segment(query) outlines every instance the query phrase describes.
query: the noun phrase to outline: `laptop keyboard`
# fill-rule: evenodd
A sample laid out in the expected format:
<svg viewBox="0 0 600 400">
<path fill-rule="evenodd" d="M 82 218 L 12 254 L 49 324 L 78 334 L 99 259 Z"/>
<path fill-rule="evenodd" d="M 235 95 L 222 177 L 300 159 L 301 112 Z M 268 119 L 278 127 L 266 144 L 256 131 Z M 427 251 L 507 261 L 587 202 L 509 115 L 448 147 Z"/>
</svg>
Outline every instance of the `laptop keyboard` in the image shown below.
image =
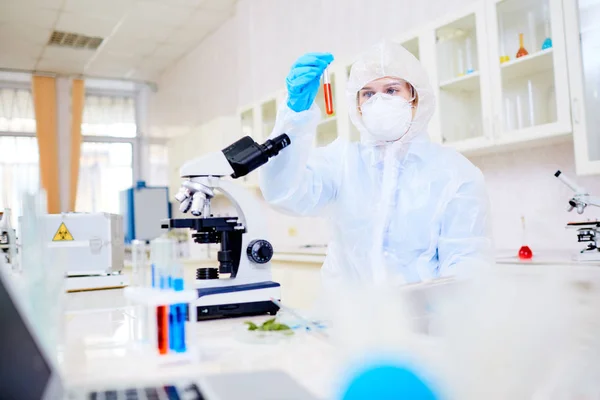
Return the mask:
<svg viewBox="0 0 600 400">
<path fill-rule="evenodd" d="M 205 400 L 196 384 L 192 384 L 184 387 L 169 386 L 138 388 L 132 388 L 121 390 L 108 390 L 100 392 L 91 392 L 88 397 L 89 400 Z"/>
</svg>

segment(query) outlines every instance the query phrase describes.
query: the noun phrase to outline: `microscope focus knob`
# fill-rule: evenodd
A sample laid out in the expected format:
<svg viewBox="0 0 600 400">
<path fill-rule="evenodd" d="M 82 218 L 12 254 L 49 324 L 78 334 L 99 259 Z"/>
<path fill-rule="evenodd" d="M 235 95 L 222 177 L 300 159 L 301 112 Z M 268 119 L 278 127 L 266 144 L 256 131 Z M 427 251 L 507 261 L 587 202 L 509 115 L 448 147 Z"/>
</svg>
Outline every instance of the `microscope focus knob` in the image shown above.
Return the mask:
<svg viewBox="0 0 600 400">
<path fill-rule="evenodd" d="M 247 254 L 250 260 L 255 263 L 260 264 L 264 264 L 270 261 L 273 255 L 273 247 L 269 242 L 265 240 L 260 239 L 258 240 L 253 240 L 248 246 L 247 250 Z"/>
</svg>

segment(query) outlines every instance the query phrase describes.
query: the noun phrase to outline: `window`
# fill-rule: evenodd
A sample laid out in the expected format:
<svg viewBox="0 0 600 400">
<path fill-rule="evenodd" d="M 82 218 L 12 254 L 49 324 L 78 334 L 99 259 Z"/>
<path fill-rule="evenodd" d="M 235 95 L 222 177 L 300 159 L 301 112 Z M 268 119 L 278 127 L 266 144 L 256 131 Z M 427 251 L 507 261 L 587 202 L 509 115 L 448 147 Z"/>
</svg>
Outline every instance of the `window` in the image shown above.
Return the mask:
<svg viewBox="0 0 600 400">
<path fill-rule="evenodd" d="M 133 158 L 133 145 L 129 143 L 111 143 L 85 142 L 82 145 L 76 207 L 76 211 L 83 212 L 99 212 L 120 213 L 119 203 L 119 192 L 132 186 L 133 176 L 132 172 Z"/>
<path fill-rule="evenodd" d="M 136 134 L 135 98 L 127 96 L 113 96 L 86 94 L 82 122 L 82 134 L 86 136 L 101 136 L 125 138 L 134 138 Z"/>
<path fill-rule="evenodd" d="M 131 95 L 112 95 L 98 94 L 93 92 L 86 94 L 82 120 L 83 144 L 82 142 L 77 198 L 75 210 L 81 212 L 99 212 L 120 213 L 119 192 L 133 186 L 133 156 L 137 142 L 136 136 L 137 132 L 135 98 Z"/>
<path fill-rule="evenodd" d="M 8 132 L 29 133 L 35 133 L 36 129 L 33 101 L 31 90 L 26 89 L 0 88 L 0 131 Z"/>
<path fill-rule="evenodd" d="M 13 218 L 12 223 L 13 227 L 17 226 L 17 216 L 21 215 L 21 203 L 23 193 L 36 191 L 39 187 L 39 155 L 36 137 L 26 137 L 0 136 L 0 209 L 11 208 Z"/>
<path fill-rule="evenodd" d="M 149 144 L 149 165 L 150 169 L 147 184 L 149 186 L 168 186 L 169 182 L 168 157 L 168 148 L 166 145 L 156 144 Z"/>
</svg>

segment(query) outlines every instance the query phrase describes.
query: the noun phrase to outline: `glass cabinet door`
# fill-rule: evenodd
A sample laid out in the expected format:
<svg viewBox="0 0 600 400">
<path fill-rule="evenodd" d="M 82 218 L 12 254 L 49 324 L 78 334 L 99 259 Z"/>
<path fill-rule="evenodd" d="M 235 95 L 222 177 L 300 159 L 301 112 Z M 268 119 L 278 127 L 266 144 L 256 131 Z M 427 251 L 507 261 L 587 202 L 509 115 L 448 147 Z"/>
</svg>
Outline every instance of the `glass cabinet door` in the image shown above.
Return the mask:
<svg viewBox="0 0 600 400">
<path fill-rule="evenodd" d="M 442 142 L 462 147 L 461 145 L 485 140 L 488 128 L 490 107 L 486 93 L 489 87 L 485 70 L 487 53 L 485 43 L 485 14 L 483 5 L 478 5 L 472 12 L 435 29 L 435 57 L 438 100 L 438 110 L 439 126 Z"/>
<path fill-rule="evenodd" d="M 572 120 L 577 174 L 600 174 L 600 23 L 600 0 L 574 0 L 564 2 L 564 12 L 571 94 Z"/>
<path fill-rule="evenodd" d="M 493 0 L 490 9 L 491 54 L 490 59 L 494 89 L 495 111 L 494 132 L 498 140 L 508 136 L 525 138 L 530 137 L 570 133 L 568 98 L 568 79 L 564 44 L 561 0 Z"/>
</svg>

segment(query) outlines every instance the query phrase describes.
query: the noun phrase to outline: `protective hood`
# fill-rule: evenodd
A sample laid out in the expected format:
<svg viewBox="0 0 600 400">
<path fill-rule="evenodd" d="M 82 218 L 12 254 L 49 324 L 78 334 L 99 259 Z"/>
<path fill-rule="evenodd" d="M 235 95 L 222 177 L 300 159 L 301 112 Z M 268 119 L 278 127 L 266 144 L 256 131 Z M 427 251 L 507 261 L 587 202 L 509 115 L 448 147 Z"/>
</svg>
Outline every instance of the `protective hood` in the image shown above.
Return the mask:
<svg viewBox="0 0 600 400">
<path fill-rule="evenodd" d="M 362 55 L 352 66 L 347 86 L 347 98 L 349 106 L 349 114 L 352 122 L 361 134 L 361 140 L 364 144 L 376 146 L 388 144 L 375 139 L 362 122 L 362 118 L 358 111 L 357 95 L 360 89 L 371 81 L 385 77 L 394 77 L 403 79 L 413 85 L 418 95 L 418 104 L 417 111 L 410 129 L 399 141 L 407 143 L 422 135 L 427 137 L 427 126 L 435 110 L 435 98 L 426 71 L 418 60 L 407 50 L 399 44 L 384 42 L 373 47 Z"/>
</svg>

